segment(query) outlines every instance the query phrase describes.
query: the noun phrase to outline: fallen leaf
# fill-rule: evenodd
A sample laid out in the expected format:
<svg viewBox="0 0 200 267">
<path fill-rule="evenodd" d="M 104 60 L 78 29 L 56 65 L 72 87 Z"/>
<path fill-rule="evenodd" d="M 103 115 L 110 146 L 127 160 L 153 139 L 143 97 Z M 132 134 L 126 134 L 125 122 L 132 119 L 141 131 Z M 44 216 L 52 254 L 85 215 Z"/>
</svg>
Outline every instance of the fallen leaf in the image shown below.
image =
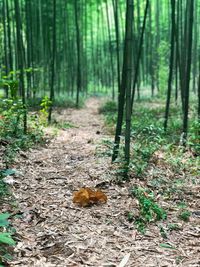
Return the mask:
<svg viewBox="0 0 200 267">
<path fill-rule="evenodd" d="M 74 193 L 73 198 L 73 203 L 76 203 L 83 207 L 84 207 L 88 206 L 92 204 L 105 203 L 107 201 L 107 197 L 103 192 L 99 190 L 95 191 L 90 188 L 81 188 L 79 191 Z"/>
<path fill-rule="evenodd" d="M 131 253 L 127 253 L 129 254 L 126 254 L 120 263 L 117 267 L 122 267 L 126 266 L 127 262 L 128 263 Z"/>
<path fill-rule="evenodd" d="M 164 243 L 160 244 L 160 247 L 164 248 L 173 249 L 177 249 L 175 247 L 167 243 Z"/>
</svg>

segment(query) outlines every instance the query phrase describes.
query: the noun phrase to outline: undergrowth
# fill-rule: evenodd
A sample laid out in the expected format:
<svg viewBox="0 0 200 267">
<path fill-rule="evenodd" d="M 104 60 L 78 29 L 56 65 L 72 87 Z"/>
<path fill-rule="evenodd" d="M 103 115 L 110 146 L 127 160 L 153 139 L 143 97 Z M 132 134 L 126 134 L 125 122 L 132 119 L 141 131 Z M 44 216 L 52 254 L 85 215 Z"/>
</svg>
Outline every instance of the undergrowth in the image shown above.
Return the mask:
<svg viewBox="0 0 200 267">
<path fill-rule="evenodd" d="M 73 98 L 65 94 L 60 95 L 56 96 L 54 100 L 53 105 L 56 108 L 76 108 L 76 102 L 75 98 Z M 39 97 L 27 99 L 27 104 L 30 109 L 36 110 L 40 110 L 40 106 L 45 97 L 46 96 L 40 97 Z M 80 99 L 79 104 L 79 108 L 81 108 L 84 106 L 85 98 L 81 96 Z"/>
<path fill-rule="evenodd" d="M 171 205 L 177 202 L 175 214 L 177 220 L 188 222 L 190 219 L 191 213 L 188 206 L 180 205 L 181 201 L 185 204 L 188 197 L 185 190 L 188 184 L 199 186 L 200 144 L 200 125 L 196 116 L 196 108 L 191 108 L 190 113 L 187 144 L 185 148 L 181 143 L 182 125 L 182 115 L 180 106 L 171 105 L 168 128 L 165 133 L 163 129 L 163 119 L 165 108 L 165 104 L 162 100 L 158 99 L 154 102 L 139 101 L 135 103 L 132 119 L 131 140 L 131 156 L 128 180 L 132 178 L 140 184 L 131 191 L 132 196 L 138 201 L 138 209 L 139 213 L 135 214 L 131 210 L 127 215 L 129 221 L 134 222 L 136 229 L 142 233 L 145 233 L 147 227 L 152 223 L 158 221 L 164 221 L 167 217 L 167 212 L 160 207 L 154 195 L 158 194 L 163 202 L 167 201 Z M 110 133 L 114 135 L 117 116 L 116 104 L 112 102 L 108 102 L 98 111 L 104 115 L 105 119 L 105 125 Z M 119 155 L 114 165 L 116 177 L 116 182 L 124 182 L 125 178 L 124 173 L 124 134 L 125 126 L 123 125 Z M 111 157 L 113 148 L 113 137 L 112 140 L 103 140 L 101 155 Z M 160 233 L 163 238 L 167 238 L 167 233 L 173 230 L 177 230 L 178 226 L 169 223 L 169 227 L 165 230 L 163 226 L 160 226 Z M 165 243 L 161 245 L 165 248 Z M 100 148 L 97 153 L 100 154 Z"/>
<path fill-rule="evenodd" d="M 146 227 L 147 227 L 149 223 L 157 221 L 165 220 L 167 217 L 165 210 L 158 205 L 155 200 L 154 195 L 151 191 L 140 187 L 134 187 L 131 192 L 133 196 L 134 197 L 138 200 L 139 206 L 139 215 L 137 216 L 130 212 L 128 215 L 128 220 L 130 221 L 134 221 L 136 227 L 141 233 L 145 233 Z"/>
<path fill-rule="evenodd" d="M 7 264 L 12 258 L 13 249 L 11 248 L 16 244 L 13 238 L 12 239 L 12 235 L 15 231 L 16 230 L 9 226 L 9 222 L 8 220 L 10 216 L 10 214 L 8 213 L 1 213 L 0 216 L 0 266 L 8 266 Z"/>
<path fill-rule="evenodd" d="M 172 106 L 170 112 L 169 124 L 166 134 L 163 129 L 163 119 L 165 108 L 165 104 L 161 100 L 157 99 L 155 103 L 145 103 L 142 101 L 135 103 L 132 119 L 131 142 L 131 151 L 130 172 L 131 176 L 135 175 L 139 177 L 143 176 L 151 163 L 155 160 L 155 154 L 162 152 L 165 156 L 165 161 L 176 169 L 184 169 L 186 166 L 193 170 L 193 174 L 198 172 L 197 167 L 199 163 L 200 147 L 200 124 L 195 116 L 195 110 L 191 110 L 187 144 L 186 148 L 181 145 L 182 121 L 182 117 L 179 106 Z M 111 133 L 114 134 L 115 126 L 117 118 L 117 107 L 116 103 L 112 101 L 107 101 L 99 110 L 100 113 L 104 114 L 106 126 Z M 123 126 L 119 156 L 118 162 L 120 169 L 123 169 L 123 149 L 124 137 L 123 137 L 125 126 Z"/>
<path fill-rule="evenodd" d="M 4 163 L 8 168 L 8 165 L 12 163 L 16 155 L 19 150 L 25 150 L 37 143 L 40 143 L 44 141 L 43 136 L 44 134 L 37 117 L 34 115 L 28 115 L 28 121 L 27 134 L 24 134 L 23 125 L 23 117 L 24 111 L 23 106 L 21 100 L 13 99 L 0 99 L 0 141 L 3 148 L 1 152 L 3 154 L 2 157 Z"/>
</svg>

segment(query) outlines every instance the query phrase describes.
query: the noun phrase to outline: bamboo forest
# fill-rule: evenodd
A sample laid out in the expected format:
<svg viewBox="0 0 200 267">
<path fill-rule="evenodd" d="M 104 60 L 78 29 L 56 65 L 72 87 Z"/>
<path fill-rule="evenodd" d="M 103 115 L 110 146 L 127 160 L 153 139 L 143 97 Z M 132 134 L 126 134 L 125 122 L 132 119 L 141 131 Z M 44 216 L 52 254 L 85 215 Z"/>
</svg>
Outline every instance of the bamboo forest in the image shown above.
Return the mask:
<svg viewBox="0 0 200 267">
<path fill-rule="evenodd" d="M 157 267 L 200 267 L 200 0 L 0 0 L 0 208 L 0 267 Z"/>
</svg>

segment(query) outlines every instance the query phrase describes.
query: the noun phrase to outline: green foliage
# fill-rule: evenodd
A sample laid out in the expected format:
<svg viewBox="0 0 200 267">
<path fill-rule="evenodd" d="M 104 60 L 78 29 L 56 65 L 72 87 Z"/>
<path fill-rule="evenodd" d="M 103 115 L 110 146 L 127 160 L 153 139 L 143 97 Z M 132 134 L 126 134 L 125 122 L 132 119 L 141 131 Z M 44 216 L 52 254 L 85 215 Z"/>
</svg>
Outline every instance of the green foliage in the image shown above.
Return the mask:
<svg viewBox="0 0 200 267">
<path fill-rule="evenodd" d="M 7 219 L 11 216 L 10 215 L 9 213 L 4 213 L 0 214 L 0 227 L 5 227 L 9 225 L 9 223 Z"/>
<path fill-rule="evenodd" d="M 139 128 L 141 127 L 140 123 L 137 127 L 133 128 L 135 130 L 133 131 L 132 132 L 132 137 L 136 141 L 132 143 L 131 147 L 133 152 L 133 156 L 131 159 L 131 168 L 138 176 L 142 175 L 145 170 L 146 169 L 151 158 L 154 153 L 159 149 L 162 142 L 163 141 L 162 136 L 163 132 L 162 128 L 151 125 L 145 127 Z"/>
<path fill-rule="evenodd" d="M 169 127 L 166 134 L 163 129 L 163 118 L 165 110 L 165 101 L 159 98 L 149 101 L 141 99 L 140 101 L 135 103 L 132 119 L 131 140 L 131 156 L 129 169 L 129 173 L 131 177 L 136 175 L 141 178 L 147 173 L 149 165 L 154 161 L 154 154 L 161 152 L 165 154 L 165 162 L 172 166 L 175 172 L 179 172 L 187 166 L 187 170 L 193 172 L 194 176 L 198 172 L 197 168 L 198 164 L 198 157 L 193 157 L 188 159 L 187 150 L 192 150 L 194 156 L 199 156 L 199 123 L 195 120 L 192 114 L 192 122 L 189 126 L 188 143 L 187 149 L 180 146 L 180 138 L 182 130 L 182 124 L 181 107 L 179 106 L 172 105 L 170 111 Z M 116 121 L 116 117 L 117 113 L 111 110 L 109 102 L 102 107 L 102 111 L 105 116 L 106 125 L 112 134 L 114 132 Z M 119 157 L 117 161 L 119 164 L 119 170 L 117 171 L 117 175 L 123 174 L 123 160 L 124 152 L 122 148 L 124 143 L 124 125 L 121 138 L 121 144 L 119 152 Z M 110 150 L 108 146 L 109 154 L 113 154 Z"/>
<path fill-rule="evenodd" d="M 4 144 L 5 149 L 4 150 L 3 161 L 5 162 L 6 166 L 13 161 L 17 152 L 21 149 L 26 149 L 30 147 L 35 143 L 41 142 L 43 139 L 43 133 L 39 123 L 35 116 L 28 116 L 28 129 L 27 134 L 24 134 L 23 119 L 24 113 L 25 111 L 21 100 L 16 99 L 12 99 L 0 99 L 0 138 Z"/>
<path fill-rule="evenodd" d="M 22 117 L 24 113 L 24 110 L 23 105 L 21 100 L 7 99 L 0 99 L 0 115 L 1 113 L 0 122 L 0 136 L 5 137 L 8 135 L 11 136 L 17 135 L 23 130 L 22 123 Z"/>
<path fill-rule="evenodd" d="M 77 108 L 76 105 L 76 101 L 71 97 L 70 97 L 65 94 L 61 94 L 57 96 L 56 97 L 54 100 L 54 106 L 60 108 L 58 107 L 63 108 Z M 84 106 L 84 102 L 85 100 L 83 96 L 80 96 L 79 102 L 79 106 L 78 108 L 82 108 Z"/>
<path fill-rule="evenodd" d="M 0 233 L 0 243 L 6 244 L 9 245 L 15 245 L 15 242 L 11 236 L 10 233 L 4 232 L 5 233 Z"/>
<path fill-rule="evenodd" d="M 184 210 L 179 214 L 178 218 L 186 222 L 188 222 L 191 215 L 190 211 L 186 210 Z"/>
<path fill-rule="evenodd" d="M 53 102 L 54 107 L 59 108 L 76 108 L 76 103 L 74 99 L 65 94 L 55 95 L 54 104 Z M 39 97 L 27 99 L 27 104 L 31 109 L 35 110 L 39 110 L 39 106 L 41 109 L 41 104 L 44 100 L 45 103 L 46 101 L 48 102 L 49 98 L 48 96 L 42 96 L 44 97 Z M 79 108 L 81 108 L 84 106 L 84 102 L 85 100 L 82 96 L 80 99 Z M 48 107 L 50 103 L 47 105 L 46 105 L 47 103 L 44 104 Z"/>
<path fill-rule="evenodd" d="M 161 236 L 165 239 L 167 239 L 167 233 L 165 229 L 161 226 L 159 226 L 160 230 L 160 232 Z"/>
<path fill-rule="evenodd" d="M 18 80 L 14 80 L 10 77 L 13 73 L 17 74 L 17 72 L 18 71 L 10 73 L 7 77 L 6 75 L 2 76 L 2 80 L 0 82 L 0 86 L 7 90 L 9 96 L 13 99 L 17 99 L 18 92 L 19 86 L 19 82 Z"/>
<path fill-rule="evenodd" d="M 198 156 L 200 155 L 200 122 L 197 120 L 195 120 L 191 123 L 190 130 L 188 138 L 188 144 L 194 153 Z"/>
<path fill-rule="evenodd" d="M 101 143 L 96 147 L 96 155 L 102 157 L 111 157 L 113 150 L 113 140 L 107 139 L 102 139 Z"/>
<path fill-rule="evenodd" d="M 99 113 L 101 114 L 116 113 L 117 111 L 117 103 L 114 101 L 108 101 L 102 105 L 99 109 Z"/>
<path fill-rule="evenodd" d="M 5 184 L 1 178 L 0 179 L 0 199 L 4 197 L 8 194 L 8 185 L 6 183 Z"/>
<path fill-rule="evenodd" d="M 168 230 L 171 231 L 176 231 L 180 230 L 180 228 L 178 224 L 169 224 L 168 226 Z"/>
<path fill-rule="evenodd" d="M 4 170 L 0 170 L 0 177 L 5 177 L 9 175 L 12 175 L 16 173 L 16 170 L 12 169 L 6 169 Z"/>
<path fill-rule="evenodd" d="M 51 102 L 48 96 L 44 96 L 42 100 L 40 105 L 42 109 L 41 110 L 42 113 L 47 114 L 48 114 L 48 110 L 52 103 L 52 100 Z"/>
<path fill-rule="evenodd" d="M 166 243 L 161 243 L 160 246 L 162 248 L 173 249 L 177 249 L 175 247 L 170 244 Z"/>
<path fill-rule="evenodd" d="M 10 232 L 3 232 L 1 229 L 0 231 L 0 264 L 4 264 L 5 263 L 12 258 L 9 251 L 9 246 L 13 246 L 16 244 L 13 238 L 12 237 Z M 8 220 L 10 216 L 10 214 L 8 213 L 1 213 L 0 216 L 0 227 L 3 228 L 7 227 L 9 226 L 9 222 Z"/>
<path fill-rule="evenodd" d="M 153 193 L 140 187 L 134 187 L 131 192 L 134 197 L 136 197 L 139 203 L 139 209 L 140 213 L 138 217 L 135 218 L 135 224 L 137 228 L 141 233 L 145 233 L 146 228 L 149 223 L 155 221 L 165 220 L 167 218 L 167 214 L 166 213 L 155 201 Z M 130 220 L 130 216 L 129 214 L 129 218 Z"/>
<path fill-rule="evenodd" d="M 177 206 L 179 207 L 177 208 L 183 209 L 187 207 L 187 204 L 183 201 L 179 202 L 178 202 Z"/>
<path fill-rule="evenodd" d="M 40 105 L 41 109 L 39 115 L 39 120 L 41 125 L 46 126 L 48 125 L 48 119 L 47 121 L 48 116 L 48 112 L 51 105 L 52 105 L 52 100 L 51 102 L 48 96 L 44 96 L 42 100 Z"/>
</svg>

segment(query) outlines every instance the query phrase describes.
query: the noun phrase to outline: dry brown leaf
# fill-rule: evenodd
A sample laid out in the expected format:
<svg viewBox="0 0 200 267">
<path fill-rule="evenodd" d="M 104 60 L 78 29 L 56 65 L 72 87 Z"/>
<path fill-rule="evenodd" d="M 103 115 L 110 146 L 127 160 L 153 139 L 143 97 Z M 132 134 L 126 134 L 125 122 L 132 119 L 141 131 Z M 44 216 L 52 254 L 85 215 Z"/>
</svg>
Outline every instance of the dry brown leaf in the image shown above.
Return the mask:
<svg viewBox="0 0 200 267">
<path fill-rule="evenodd" d="M 90 188 L 81 188 L 79 191 L 74 193 L 73 198 L 73 203 L 76 203 L 83 207 L 88 206 L 92 204 L 105 203 L 107 201 L 107 197 L 103 192 L 99 190 L 95 191 Z"/>
<path fill-rule="evenodd" d="M 82 188 L 79 191 L 74 193 L 73 200 L 74 203 L 78 203 L 80 205 L 84 207 L 89 205 L 90 204 L 90 200 L 89 193 L 86 189 Z"/>
<path fill-rule="evenodd" d="M 105 203 L 107 202 L 107 197 L 102 191 L 98 190 L 95 192 L 96 197 L 98 202 Z"/>
</svg>

